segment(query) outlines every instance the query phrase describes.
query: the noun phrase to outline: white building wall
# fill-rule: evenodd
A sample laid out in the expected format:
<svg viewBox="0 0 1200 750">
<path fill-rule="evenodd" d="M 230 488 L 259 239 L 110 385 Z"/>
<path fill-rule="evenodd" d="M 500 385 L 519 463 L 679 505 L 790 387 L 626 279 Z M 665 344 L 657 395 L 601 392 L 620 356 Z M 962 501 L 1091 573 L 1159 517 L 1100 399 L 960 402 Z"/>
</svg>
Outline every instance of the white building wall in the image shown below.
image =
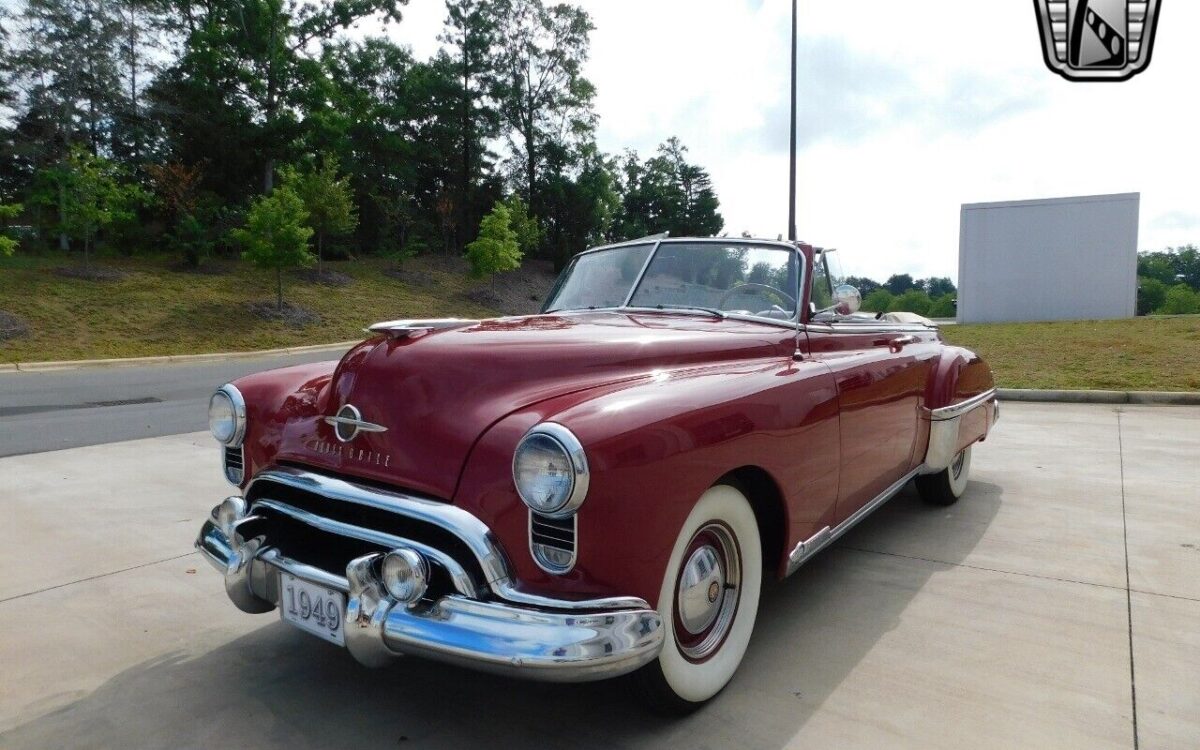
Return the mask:
<svg viewBox="0 0 1200 750">
<path fill-rule="evenodd" d="M 1140 193 L 962 205 L 961 213 L 957 320 L 961 323 L 1130 318 L 1136 314 L 1136 270 Z"/>
</svg>

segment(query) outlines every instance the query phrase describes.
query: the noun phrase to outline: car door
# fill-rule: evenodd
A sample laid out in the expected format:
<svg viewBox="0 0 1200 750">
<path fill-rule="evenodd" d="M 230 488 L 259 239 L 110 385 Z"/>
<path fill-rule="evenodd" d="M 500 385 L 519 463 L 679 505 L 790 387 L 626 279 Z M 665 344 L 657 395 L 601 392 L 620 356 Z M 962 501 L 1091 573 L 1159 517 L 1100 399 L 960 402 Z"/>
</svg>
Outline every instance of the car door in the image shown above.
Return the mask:
<svg viewBox="0 0 1200 750">
<path fill-rule="evenodd" d="M 808 356 L 825 364 L 833 374 L 838 392 L 840 420 L 840 474 L 836 516 L 839 523 L 911 471 L 915 460 L 921 402 L 934 348 L 930 342 L 936 335 L 918 327 L 871 322 L 807 323 Z"/>
</svg>

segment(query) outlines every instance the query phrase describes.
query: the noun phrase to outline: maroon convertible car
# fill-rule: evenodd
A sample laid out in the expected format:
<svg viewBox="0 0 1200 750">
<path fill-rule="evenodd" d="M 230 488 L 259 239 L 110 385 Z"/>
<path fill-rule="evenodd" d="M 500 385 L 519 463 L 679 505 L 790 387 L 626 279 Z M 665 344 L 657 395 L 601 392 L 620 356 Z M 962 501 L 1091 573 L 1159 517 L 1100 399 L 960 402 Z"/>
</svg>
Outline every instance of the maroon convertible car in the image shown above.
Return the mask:
<svg viewBox="0 0 1200 750">
<path fill-rule="evenodd" d="M 803 243 L 654 237 L 591 250 L 574 257 L 538 315 L 481 320 L 409 320 L 380 323 L 340 360 L 261 373 L 225 385 L 211 397 L 209 416 L 228 479 L 239 491 L 215 507 L 196 545 L 224 576 L 227 593 L 241 610 L 258 613 L 279 609 L 281 618 L 375 666 L 409 654 L 524 678 L 571 682 L 629 674 L 655 705 L 677 711 L 694 710 L 730 681 L 752 637 L 763 576 L 786 577 L 912 480 L 930 503 L 952 504 L 966 491 L 973 444 L 985 439 L 999 414 L 991 372 L 975 353 L 944 343 L 937 329 L 917 316 L 861 314 L 857 290 L 831 283 L 827 252 Z"/>
</svg>

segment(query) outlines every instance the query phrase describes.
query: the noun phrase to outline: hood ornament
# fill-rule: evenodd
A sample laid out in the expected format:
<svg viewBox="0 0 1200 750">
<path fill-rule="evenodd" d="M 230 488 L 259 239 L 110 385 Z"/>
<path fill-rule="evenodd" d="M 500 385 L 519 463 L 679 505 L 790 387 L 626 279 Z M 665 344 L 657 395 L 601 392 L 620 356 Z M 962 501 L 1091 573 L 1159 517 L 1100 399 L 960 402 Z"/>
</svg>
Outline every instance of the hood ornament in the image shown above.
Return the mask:
<svg viewBox="0 0 1200 750">
<path fill-rule="evenodd" d="M 349 443 L 361 432 L 380 433 L 388 431 L 386 427 L 362 420 L 360 411 L 351 404 L 346 404 L 338 411 L 336 416 L 327 416 L 323 420 L 334 427 L 335 436 L 340 442 Z"/>
</svg>

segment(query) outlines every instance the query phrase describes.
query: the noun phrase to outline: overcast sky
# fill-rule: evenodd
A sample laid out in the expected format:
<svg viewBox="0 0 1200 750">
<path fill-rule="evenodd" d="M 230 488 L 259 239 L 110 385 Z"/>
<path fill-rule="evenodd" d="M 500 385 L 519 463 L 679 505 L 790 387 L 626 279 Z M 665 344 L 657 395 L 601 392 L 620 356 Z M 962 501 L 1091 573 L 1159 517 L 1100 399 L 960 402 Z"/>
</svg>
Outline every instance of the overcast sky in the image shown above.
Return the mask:
<svg viewBox="0 0 1200 750">
<path fill-rule="evenodd" d="M 997 2 L 860 0 L 800 0 L 799 237 L 838 250 L 847 272 L 882 278 L 897 272 L 957 277 L 959 207 L 961 203 L 1126 192 L 1142 193 L 1140 250 L 1200 242 L 1200 59 L 1193 36 L 1200 27 L 1200 2 L 1166 0 L 1149 71 L 1118 85 L 1068 83 L 1044 67 L 1033 4 L 1027 0 Z M 600 147 L 614 153 L 631 146 L 645 156 L 670 135 L 678 135 L 713 177 L 728 232 L 774 237 L 787 229 L 789 0 L 579 0 L 596 24 L 587 76 L 596 84 Z M 410 0 L 403 22 L 386 32 L 424 57 L 435 51 L 444 16 L 443 0 Z"/>
</svg>

